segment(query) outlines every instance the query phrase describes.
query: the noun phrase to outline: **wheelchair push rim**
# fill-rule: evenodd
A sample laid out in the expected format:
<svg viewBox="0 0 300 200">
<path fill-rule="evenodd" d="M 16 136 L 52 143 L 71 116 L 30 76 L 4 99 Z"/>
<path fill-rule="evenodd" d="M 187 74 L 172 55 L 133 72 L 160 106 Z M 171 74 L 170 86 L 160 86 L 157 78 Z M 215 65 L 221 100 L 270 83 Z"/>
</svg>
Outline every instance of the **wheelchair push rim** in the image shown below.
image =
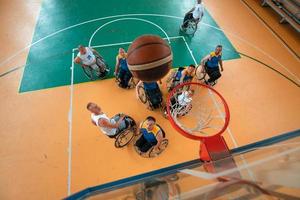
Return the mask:
<svg viewBox="0 0 300 200">
<path fill-rule="evenodd" d="M 138 90 L 138 96 L 140 100 L 143 104 L 146 104 L 147 102 L 147 96 L 145 90 L 143 86 L 138 86 L 137 92 Z"/>
<path fill-rule="evenodd" d="M 188 25 L 185 29 L 185 33 L 188 35 L 194 35 L 197 30 L 197 23 L 193 21 L 190 21 L 189 20 Z"/>
<path fill-rule="evenodd" d="M 166 149 L 168 145 L 168 141 L 167 139 L 163 139 L 160 145 L 158 151 L 157 148 L 153 147 L 152 148 L 149 152 L 149 157 L 152 158 L 150 157 L 155 157 L 159 155 Z"/>
<path fill-rule="evenodd" d="M 130 129 L 126 130 L 125 130 L 117 136 L 115 143 L 115 147 L 117 148 L 121 148 L 125 146 L 129 143 L 130 143 L 132 139 L 133 139 L 135 135 L 134 131 L 133 131 Z"/>
<path fill-rule="evenodd" d="M 201 65 L 197 66 L 197 67 L 195 71 L 195 75 L 198 80 L 204 80 L 206 76 L 206 72 L 203 68 L 202 65 Z"/>
<path fill-rule="evenodd" d="M 130 123 L 127 129 L 123 130 L 120 134 L 117 135 L 115 142 L 115 147 L 117 148 L 121 148 L 125 146 L 130 143 L 135 136 L 136 136 L 136 132 L 137 128 L 136 127 L 136 123 L 131 117 L 127 116 L 126 115 L 125 120 L 126 120 Z"/>
<path fill-rule="evenodd" d="M 84 72 L 84 73 L 88 79 L 93 80 L 94 80 L 93 69 L 89 66 L 85 66 L 87 67 L 82 66 L 82 68 Z"/>
</svg>

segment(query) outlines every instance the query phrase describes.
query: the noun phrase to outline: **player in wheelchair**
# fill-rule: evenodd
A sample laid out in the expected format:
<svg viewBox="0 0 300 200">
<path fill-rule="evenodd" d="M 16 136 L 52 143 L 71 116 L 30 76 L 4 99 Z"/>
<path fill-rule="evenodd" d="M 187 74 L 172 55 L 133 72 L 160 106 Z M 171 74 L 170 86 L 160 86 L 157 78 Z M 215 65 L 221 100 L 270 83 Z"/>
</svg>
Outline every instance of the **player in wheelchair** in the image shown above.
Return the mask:
<svg viewBox="0 0 300 200">
<path fill-rule="evenodd" d="M 197 3 L 190 11 L 186 13 L 184 18 L 183 23 L 181 26 L 181 30 L 188 34 L 188 35 L 192 35 L 196 32 L 198 25 L 198 24 L 201 20 L 204 14 L 204 7 L 202 3 L 202 0 L 197 0 Z"/>
<path fill-rule="evenodd" d="M 131 73 L 129 70 L 127 62 L 127 55 L 126 51 L 122 48 L 119 48 L 119 52 L 117 56 L 116 55 L 116 60 L 115 73 L 116 79 L 118 83 L 119 87 L 124 88 L 130 88 L 135 87 L 135 84 Z"/>
<path fill-rule="evenodd" d="M 171 74 L 167 80 L 167 84 L 168 92 L 169 92 L 174 88 L 181 83 L 188 82 L 192 81 L 194 77 L 195 71 L 195 65 L 192 64 L 187 67 L 180 67 L 173 73 L 171 73 Z"/>
<path fill-rule="evenodd" d="M 165 106 L 169 106 L 171 114 L 174 116 L 179 117 L 186 115 L 192 108 L 192 98 L 194 94 L 194 90 L 190 90 L 188 89 L 183 91 L 175 93 L 171 98 L 169 103 L 170 104 Z M 164 116 L 167 117 L 167 111 L 165 107 L 165 109 Z"/>
<path fill-rule="evenodd" d="M 115 138 L 115 146 L 118 148 L 126 146 L 134 137 L 136 133 L 136 122 L 129 116 L 122 114 L 118 114 L 111 118 L 108 118 L 106 114 L 102 112 L 102 109 L 96 104 L 91 102 L 87 104 L 87 108 L 91 113 L 91 117 L 92 123 L 98 127 L 104 134 L 111 138 Z"/>
<path fill-rule="evenodd" d="M 145 121 L 140 124 L 140 128 L 139 130 L 140 136 L 135 143 L 135 148 L 138 153 L 146 157 L 154 157 L 160 154 L 166 148 L 168 144 L 168 140 L 165 137 L 165 133 L 161 127 L 156 123 L 156 119 L 152 116 L 148 116 Z"/>
<path fill-rule="evenodd" d="M 109 70 L 107 65 L 106 65 L 104 60 L 100 54 L 95 50 L 89 47 L 84 47 L 83 45 L 79 45 L 78 47 L 78 51 L 79 51 L 74 61 L 76 64 L 80 64 L 81 65 L 83 69 L 85 74 L 87 75 L 89 79 L 93 80 L 95 79 L 94 75 L 95 76 L 98 78 L 103 78 L 108 74 Z"/>
<path fill-rule="evenodd" d="M 201 65 L 199 70 L 199 66 L 196 71 L 197 78 L 200 80 L 204 80 L 205 84 L 210 85 L 212 86 L 216 84 L 217 80 L 221 77 L 221 72 L 223 72 L 222 53 L 222 45 L 217 45 L 216 49 L 208 55 L 201 60 Z M 208 74 L 209 77 L 206 81 L 206 74 Z"/>
<path fill-rule="evenodd" d="M 145 104 L 148 103 L 148 109 L 153 110 L 158 108 L 162 108 L 163 100 L 163 96 L 159 86 L 157 82 L 145 82 L 139 81 L 139 82 L 136 87 L 136 90 L 137 96 L 141 101 L 141 102 Z M 159 81 L 160 83 L 161 85 L 161 81 Z"/>
</svg>

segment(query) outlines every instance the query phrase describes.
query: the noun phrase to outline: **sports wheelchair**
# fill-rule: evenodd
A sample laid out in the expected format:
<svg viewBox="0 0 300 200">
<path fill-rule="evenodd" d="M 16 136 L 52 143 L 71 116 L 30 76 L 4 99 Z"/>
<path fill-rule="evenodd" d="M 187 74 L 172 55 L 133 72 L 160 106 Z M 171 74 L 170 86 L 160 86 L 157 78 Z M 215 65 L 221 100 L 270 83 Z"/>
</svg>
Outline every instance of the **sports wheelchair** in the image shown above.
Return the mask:
<svg viewBox="0 0 300 200">
<path fill-rule="evenodd" d="M 187 23 L 186 27 L 181 26 L 181 30 L 188 35 L 193 36 L 197 30 L 198 26 L 198 22 L 194 19 L 189 19 L 184 23 Z"/>
<path fill-rule="evenodd" d="M 212 86 L 216 85 L 217 81 L 216 79 L 214 82 L 209 83 L 208 80 L 211 75 L 212 75 L 214 74 L 209 75 L 207 72 L 207 66 L 205 63 L 204 67 L 204 69 L 202 65 L 197 66 L 196 70 L 195 71 L 195 75 L 197 78 L 199 80 L 211 86 Z"/>
<path fill-rule="evenodd" d="M 81 66 L 84 72 L 88 79 L 92 80 L 99 79 L 103 79 L 108 75 L 110 70 L 108 66 L 103 58 L 97 51 L 93 50 L 93 52 L 96 58 L 96 63 L 92 66 Z"/>
<path fill-rule="evenodd" d="M 122 79 L 121 81 L 119 73 L 116 75 L 115 80 L 116 82 L 120 88 L 130 89 L 135 88 L 138 82 L 138 80 L 136 80 L 132 75 L 130 78 L 128 82 L 127 87 L 124 87 L 122 84 Z"/>
<path fill-rule="evenodd" d="M 135 137 L 137 133 L 136 134 L 137 128 L 136 123 L 132 117 L 126 115 L 124 119 L 126 124 L 126 128 L 125 128 L 118 133 L 118 134 L 111 136 L 108 137 L 116 139 L 115 140 L 115 147 L 117 148 L 121 148 L 125 146 L 131 142 L 134 137 Z M 119 117 L 122 114 L 118 114 Z"/>
<path fill-rule="evenodd" d="M 167 148 L 169 141 L 166 137 L 165 131 L 157 124 L 157 125 L 160 129 L 162 132 L 163 138 L 159 147 L 153 146 L 146 152 L 145 153 L 141 152 L 137 146 L 135 144 L 134 147 L 136 152 L 143 157 L 148 158 L 150 158 L 155 157 L 159 155 Z M 143 136 L 139 131 L 138 133 L 139 135 L 135 138 L 137 138 L 135 142 L 141 137 Z"/>
<path fill-rule="evenodd" d="M 161 108 L 161 110 L 164 106 L 163 100 L 163 96 L 160 90 L 161 89 L 156 89 L 147 91 L 145 90 L 143 85 L 139 85 L 137 89 L 138 95 L 138 96 L 140 100 L 143 104 L 147 104 L 148 102 L 148 108 L 151 110 L 158 109 L 156 108 Z"/>
</svg>

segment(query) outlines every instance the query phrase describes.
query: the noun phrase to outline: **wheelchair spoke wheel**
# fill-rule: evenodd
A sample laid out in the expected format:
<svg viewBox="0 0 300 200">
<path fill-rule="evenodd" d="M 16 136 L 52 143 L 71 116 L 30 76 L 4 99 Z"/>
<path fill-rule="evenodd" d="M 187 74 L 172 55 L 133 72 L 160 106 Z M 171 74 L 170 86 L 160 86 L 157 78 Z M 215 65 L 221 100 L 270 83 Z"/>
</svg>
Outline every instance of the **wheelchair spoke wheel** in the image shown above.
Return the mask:
<svg viewBox="0 0 300 200">
<path fill-rule="evenodd" d="M 134 77 L 132 77 L 129 82 L 128 84 L 128 88 L 131 89 L 136 87 L 137 83 Z"/>
<path fill-rule="evenodd" d="M 125 130 L 117 136 L 115 143 L 115 147 L 118 148 L 124 147 L 125 146 L 132 140 L 134 136 L 134 132 L 130 129 L 126 130 Z"/>
<path fill-rule="evenodd" d="M 97 73 L 96 71 L 97 75 L 97 76 L 100 80 L 101 79 L 105 78 L 108 73 L 109 73 L 110 69 L 109 69 L 107 64 L 106 64 L 104 59 L 101 57 L 97 57 L 96 60 L 96 65 L 98 66 Z"/>
<path fill-rule="evenodd" d="M 150 151 L 149 153 L 149 157 L 155 157 L 159 155 L 166 149 L 168 145 L 168 141 L 167 139 L 163 139 L 163 140 L 160 145 L 159 148 L 157 148 L 153 147 Z"/>
<path fill-rule="evenodd" d="M 94 71 L 90 66 L 84 67 L 82 65 L 82 68 L 84 72 L 84 73 L 88 79 L 93 80 L 94 80 L 94 75 L 93 71 Z"/>
<path fill-rule="evenodd" d="M 202 66 L 203 65 L 199 65 L 196 69 L 195 72 L 196 78 L 199 80 L 204 80 L 206 76 L 206 73 Z"/>
<path fill-rule="evenodd" d="M 139 86 L 138 89 L 138 96 L 142 103 L 146 104 L 147 102 L 147 98 L 144 87 L 143 86 Z"/>
<path fill-rule="evenodd" d="M 194 35 L 195 31 L 196 33 L 197 27 L 197 23 L 194 21 L 189 21 L 187 26 L 185 30 L 186 34 L 190 35 Z"/>
</svg>

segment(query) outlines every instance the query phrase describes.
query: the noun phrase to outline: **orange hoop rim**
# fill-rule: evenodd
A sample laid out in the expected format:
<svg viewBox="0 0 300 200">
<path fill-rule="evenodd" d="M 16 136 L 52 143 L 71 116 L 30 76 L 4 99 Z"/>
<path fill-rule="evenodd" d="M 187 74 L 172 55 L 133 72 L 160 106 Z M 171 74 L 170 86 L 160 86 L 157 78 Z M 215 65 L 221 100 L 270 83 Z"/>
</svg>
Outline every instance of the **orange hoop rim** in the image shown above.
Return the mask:
<svg viewBox="0 0 300 200">
<path fill-rule="evenodd" d="M 175 130 L 184 136 L 191 139 L 196 140 L 202 140 L 220 135 L 226 130 L 229 124 L 230 118 L 230 113 L 228 105 L 223 96 L 217 91 L 211 87 L 207 85 L 201 83 L 193 82 L 187 82 L 178 85 L 172 89 L 172 91 L 168 94 L 167 98 L 166 107 L 167 111 L 168 119 Z M 208 89 L 218 96 L 221 100 L 221 101 L 224 106 L 225 113 L 224 124 L 221 130 L 219 131 L 215 134 L 211 136 L 200 136 L 192 135 L 187 132 L 184 130 L 176 123 L 171 114 L 170 105 L 171 99 L 175 93 L 178 89 L 189 85 L 195 85 L 207 88 Z"/>
</svg>

